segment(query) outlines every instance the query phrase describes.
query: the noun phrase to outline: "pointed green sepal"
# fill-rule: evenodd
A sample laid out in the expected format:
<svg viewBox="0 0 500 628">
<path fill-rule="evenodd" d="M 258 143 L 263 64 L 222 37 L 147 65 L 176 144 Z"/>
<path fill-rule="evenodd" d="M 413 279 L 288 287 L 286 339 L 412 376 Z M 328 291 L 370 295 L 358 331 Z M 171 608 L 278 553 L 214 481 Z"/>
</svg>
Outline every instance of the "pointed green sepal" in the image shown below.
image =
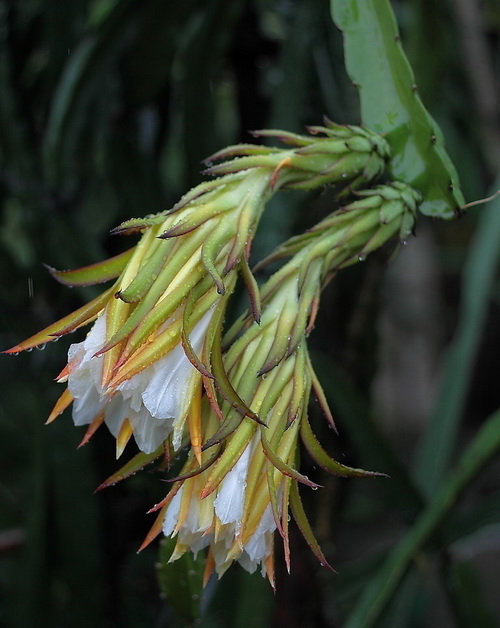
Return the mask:
<svg viewBox="0 0 500 628">
<path fill-rule="evenodd" d="M 205 451 L 215 445 L 219 445 L 222 441 L 226 439 L 235 432 L 242 422 L 245 417 L 235 412 L 232 412 L 227 415 L 219 428 L 203 445 L 201 450 Z"/>
<path fill-rule="evenodd" d="M 201 253 L 201 260 L 206 270 L 212 278 L 219 294 L 224 295 L 226 290 L 223 279 L 219 270 L 216 266 L 216 261 L 227 241 L 227 233 L 228 227 L 222 219 L 212 232 L 206 238 L 202 246 Z"/>
<path fill-rule="evenodd" d="M 277 492 L 274 480 L 275 466 L 268 462 L 266 474 L 267 478 L 268 492 L 270 500 L 274 520 L 276 524 L 278 531 L 283 538 L 284 536 L 284 532 L 280 515 L 279 510 L 278 499 Z"/>
<path fill-rule="evenodd" d="M 274 453 L 265 434 L 265 429 L 261 427 L 261 441 L 264 453 L 274 467 L 276 467 L 282 474 L 287 476 L 298 482 L 300 482 L 312 488 L 318 488 L 322 486 L 313 482 L 292 467 L 287 464 Z"/>
<path fill-rule="evenodd" d="M 312 382 L 312 387 L 314 394 L 327 421 L 334 431 L 338 434 L 338 431 L 330 408 L 325 394 L 322 386 L 314 370 L 309 357 L 307 357 L 309 369 L 310 374 Z"/>
<path fill-rule="evenodd" d="M 213 465 L 220 456 L 222 452 L 222 448 L 220 446 L 215 453 L 201 465 L 178 476 L 171 478 L 166 478 L 164 481 L 171 483 L 179 481 L 183 481 L 196 476 L 200 474 L 205 471 Z M 191 459 L 194 460 L 194 457 Z"/>
<path fill-rule="evenodd" d="M 298 146 L 306 146 L 314 141 L 312 138 L 294 133 L 281 130 L 263 129 L 249 132 L 253 137 L 258 138 L 264 137 L 267 138 L 273 138 L 278 140 L 285 145 Z"/>
<path fill-rule="evenodd" d="M 349 467 L 338 462 L 329 456 L 317 440 L 312 430 L 309 422 L 306 416 L 303 416 L 301 423 L 301 438 L 306 448 L 310 455 L 317 464 L 330 473 L 342 477 L 353 477 L 357 478 L 380 477 L 388 477 L 385 473 L 367 471 L 362 469 Z"/>
<path fill-rule="evenodd" d="M 242 276 L 250 301 L 250 307 L 254 321 L 258 324 L 260 324 L 261 316 L 261 300 L 259 288 L 254 276 L 248 264 L 246 256 L 242 256 L 240 268 Z"/>
<path fill-rule="evenodd" d="M 8 354 L 15 354 L 56 340 L 63 335 L 71 332 L 84 325 L 93 321 L 104 307 L 113 294 L 115 287 L 112 287 L 91 301 L 74 312 L 64 317 L 41 331 L 15 346 L 2 352 Z"/>
<path fill-rule="evenodd" d="M 297 484 L 292 481 L 290 491 L 290 509 L 295 520 L 304 538 L 312 551 L 319 561 L 321 565 L 326 567 L 332 571 L 335 571 L 328 562 L 323 553 L 315 537 L 303 507 Z"/>
<path fill-rule="evenodd" d="M 125 221 L 110 231 L 110 235 L 129 235 L 144 231 L 145 229 L 162 224 L 166 218 L 166 213 L 162 213 L 149 217 L 132 219 Z"/>
<path fill-rule="evenodd" d="M 164 446 L 162 445 L 152 453 L 148 454 L 141 452 L 137 454 L 128 462 L 116 472 L 109 477 L 96 488 L 95 492 L 97 492 L 115 484 L 133 475 L 147 466 L 159 458 L 164 452 Z"/>
<path fill-rule="evenodd" d="M 174 244 L 167 242 L 162 242 L 156 239 L 151 245 L 147 255 L 141 262 L 141 264 L 130 284 L 119 291 L 116 296 L 126 303 L 135 303 L 141 300 L 158 277 L 161 271 L 164 267 L 165 261 L 171 252 Z"/>
<path fill-rule="evenodd" d="M 217 161 L 224 160 L 236 157 L 267 154 L 279 152 L 282 150 L 274 147 L 269 147 L 256 144 L 246 144 L 242 143 L 242 144 L 233 145 L 220 150 L 202 161 L 209 167 L 212 162 Z"/>
<path fill-rule="evenodd" d="M 81 268 L 63 271 L 57 270 L 47 264 L 45 266 L 49 272 L 56 280 L 64 285 L 71 287 L 86 286 L 102 283 L 118 277 L 132 256 L 135 250 L 135 247 L 118 255 L 103 261 Z"/>
<path fill-rule="evenodd" d="M 226 372 L 222 358 L 221 347 L 221 341 L 219 340 L 213 343 L 212 358 L 212 370 L 215 380 L 217 388 L 226 401 L 243 417 L 247 416 L 260 424 L 265 425 L 264 423 L 255 412 L 251 410 L 241 398 L 233 387 Z"/>
</svg>

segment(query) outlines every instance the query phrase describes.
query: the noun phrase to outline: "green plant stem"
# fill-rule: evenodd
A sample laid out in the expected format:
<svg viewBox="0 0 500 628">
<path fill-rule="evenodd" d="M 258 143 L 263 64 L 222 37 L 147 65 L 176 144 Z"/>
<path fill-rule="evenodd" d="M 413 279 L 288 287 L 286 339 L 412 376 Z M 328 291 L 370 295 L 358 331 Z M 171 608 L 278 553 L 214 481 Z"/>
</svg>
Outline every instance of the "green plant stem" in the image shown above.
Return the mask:
<svg viewBox="0 0 500 628">
<path fill-rule="evenodd" d="M 387 605 L 416 554 L 424 548 L 426 544 L 439 528 L 461 494 L 482 468 L 500 449 L 500 411 L 496 411 L 486 422 L 462 456 L 455 470 L 451 473 L 412 527 L 392 552 L 346 622 L 344 628 L 368 628 L 374 625 Z"/>
</svg>

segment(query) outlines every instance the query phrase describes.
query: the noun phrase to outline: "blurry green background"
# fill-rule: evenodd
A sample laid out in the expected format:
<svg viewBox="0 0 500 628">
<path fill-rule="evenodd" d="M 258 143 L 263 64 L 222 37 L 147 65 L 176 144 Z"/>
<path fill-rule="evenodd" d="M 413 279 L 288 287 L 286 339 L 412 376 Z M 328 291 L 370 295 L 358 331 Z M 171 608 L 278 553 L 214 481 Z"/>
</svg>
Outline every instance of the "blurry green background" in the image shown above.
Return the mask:
<svg viewBox="0 0 500 628">
<path fill-rule="evenodd" d="M 286 626 L 292 628 L 355 626 L 421 627 L 494 627 L 500 620 L 500 460 L 493 446 L 471 476 L 461 498 L 453 506 L 455 463 L 489 415 L 500 407 L 500 284 L 499 280 L 500 204 L 497 200 L 452 223 L 420 218 L 416 235 L 390 264 L 384 253 L 340 274 L 324 294 L 319 319 L 310 340 L 314 361 L 339 426 L 339 437 L 327 429 L 317 407 L 310 409 L 316 430 L 326 448 L 344 463 L 390 473 L 391 480 L 348 480 L 326 477 L 303 456 L 303 470 L 326 488 L 302 495 L 314 529 L 337 575 L 322 569 L 296 529 L 292 538 L 292 574 L 286 575 L 278 553 L 277 593 L 258 575 L 251 577 L 237 567 L 205 592 L 202 627 Z M 341 35 L 332 23 L 327 0 L 0 0 L 0 346 L 4 350 L 84 303 L 94 294 L 91 288 L 69 290 L 52 281 L 42 263 L 61 269 L 86 265 L 127 248 L 131 242 L 107 233 L 121 221 L 166 209 L 203 177 L 201 160 L 228 143 L 253 141 L 246 131 L 270 126 L 300 132 L 306 124 L 320 124 L 324 114 L 341 123 L 359 123 L 357 94 L 344 73 Z M 86 448 L 75 450 L 82 437 L 67 414 L 48 427 L 42 425 L 61 390 L 53 380 L 63 366 L 69 342 L 82 340 L 84 333 L 18 357 L 0 356 L 0 627 L 131 627 L 189 625 L 159 591 L 156 577 L 157 545 L 135 554 L 153 520 L 144 513 L 166 493 L 160 475 L 148 470 L 97 495 L 95 487 L 116 469 L 113 439 L 103 431 Z M 500 6 L 496 0 L 402 0 L 393 4 L 422 98 L 443 129 L 468 202 L 498 189 L 499 142 Z M 284 192 L 271 202 L 253 247 L 256 259 L 291 234 L 308 227 L 333 208 L 328 192 L 316 196 Z M 354 614 L 373 586 L 376 614 L 359 619 Z M 428 531 L 415 536 L 415 521 L 427 502 Z M 385 561 L 394 547 L 393 566 Z"/>
</svg>

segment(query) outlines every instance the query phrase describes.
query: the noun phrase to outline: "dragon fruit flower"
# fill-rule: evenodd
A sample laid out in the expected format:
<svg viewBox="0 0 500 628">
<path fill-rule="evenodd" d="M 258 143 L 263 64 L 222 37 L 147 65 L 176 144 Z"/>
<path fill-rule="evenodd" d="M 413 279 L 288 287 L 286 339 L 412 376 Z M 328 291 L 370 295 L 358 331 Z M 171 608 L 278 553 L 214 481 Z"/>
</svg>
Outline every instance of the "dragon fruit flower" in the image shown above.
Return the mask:
<svg viewBox="0 0 500 628">
<path fill-rule="evenodd" d="M 384 139 L 366 129 L 336 125 L 327 120 L 324 127 L 309 127 L 309 137 L 278 131 L 259 131 L 256 137 L 277 138 L 287 146 L 280 148 L 244 144 L 227 148 L 211 157 L 210 162 L 226 160 L 206 169 L 214 178 L 193 188 L 170 210 L 157 215 L 127 221 L 111 232 L 118 234 L 142 234 L 138 244 L 128 251 L 111 259 L 80 269 L 69 271 L 50 270 L 54 277 L 67 286 L 82 286 L 115 280 L 112 286 L 83 307 L 6 352 L 14 353 L 47 343 L 84 325 L 95 322 L 87 339 L 70 347 L 67 366 L 57 380 L 69 383 L 48 419 L 53 420 L 73 402 L 73 417 L 76 424 L 90 424 L 83 442 L 88 440 L 100 425 L 106 424 L 116 439 L 118 455 L 132 435 L 143 452 L 148 453 L 171 435 L 175 449 L 183 442 L 185 418 L 189 413 L 190 398 L 199 393 L 202 378 L 212 377 L 211 357 L 214 345 L 220 342 L 220 329 L 227 301 L 240 270 L 253 298 L 253 317 L 258 320 L 258 292 L 247 262 L 253 236 L 266 202 L 280 188 L 312 189 L 327 184 L 356 187 L 363 181 L 377 177 L 383 169 L 390 150 Z"/>
</svg>

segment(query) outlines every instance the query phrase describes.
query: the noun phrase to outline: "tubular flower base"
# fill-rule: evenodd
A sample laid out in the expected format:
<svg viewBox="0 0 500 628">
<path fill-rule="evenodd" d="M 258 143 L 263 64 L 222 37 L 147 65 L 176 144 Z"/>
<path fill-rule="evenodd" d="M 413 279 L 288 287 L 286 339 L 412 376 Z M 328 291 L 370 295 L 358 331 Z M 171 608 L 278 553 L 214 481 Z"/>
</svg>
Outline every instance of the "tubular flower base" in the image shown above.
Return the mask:
<svg viewBox="0 0 500 628">
<path fill-rule="evenodd" d="M 190 399 L 200 395 L 202 375 L 210 377 L 212 348 L 218 343 L 226 303 L 241 268 L 253 300 L 255 318 L 259 317 L 256 285 L 247 263 L 252 238 L 267 200 L 280 188 L 310 189 L 328 183 L 355 188 L 364 180 L 374 178 L 383 171 L 389 148 L 383 138 L 358 127 L 342 127 L 326 121 L 324 127 L 310 127 L 310 137 L 279 131 L 259 131 L 257 136 L 278 138 L 291 148 L 271 148 L 253 145 L 240 145 L 228 148 L 211 157 L 211 161 L 230 158 L 225 162 L 209 167 L 206 172 L 217 177 L 190 190 L 170 211 L 143 219 L 128 220 L 112 232 L 119 234 L 143 233 L 139 243 L 132 249 L 112 259 L 81 269 L 70 271 L 50 270 L 56 279 L 69 286 L 89 285 L 115 279 L 113 286 L 88 304 L 8 351 L 14 353 L 46 343 L 96 320 L 86 340 L 70 347 L 67 366 L 57 379 L 69 385 L 49 417 L 52 421 L 73 402 L 73 418 L 76 425 L 90 424 L 82 443 L 86 443 L 100 425 L 105 423 L 116 438 L 118 456 L 133 433 L 139 448 L 146 453 L 154 452 L 171 434 L 174 448 L 181 446 L 185 421 L 190 411 Z"/>
</svg>

